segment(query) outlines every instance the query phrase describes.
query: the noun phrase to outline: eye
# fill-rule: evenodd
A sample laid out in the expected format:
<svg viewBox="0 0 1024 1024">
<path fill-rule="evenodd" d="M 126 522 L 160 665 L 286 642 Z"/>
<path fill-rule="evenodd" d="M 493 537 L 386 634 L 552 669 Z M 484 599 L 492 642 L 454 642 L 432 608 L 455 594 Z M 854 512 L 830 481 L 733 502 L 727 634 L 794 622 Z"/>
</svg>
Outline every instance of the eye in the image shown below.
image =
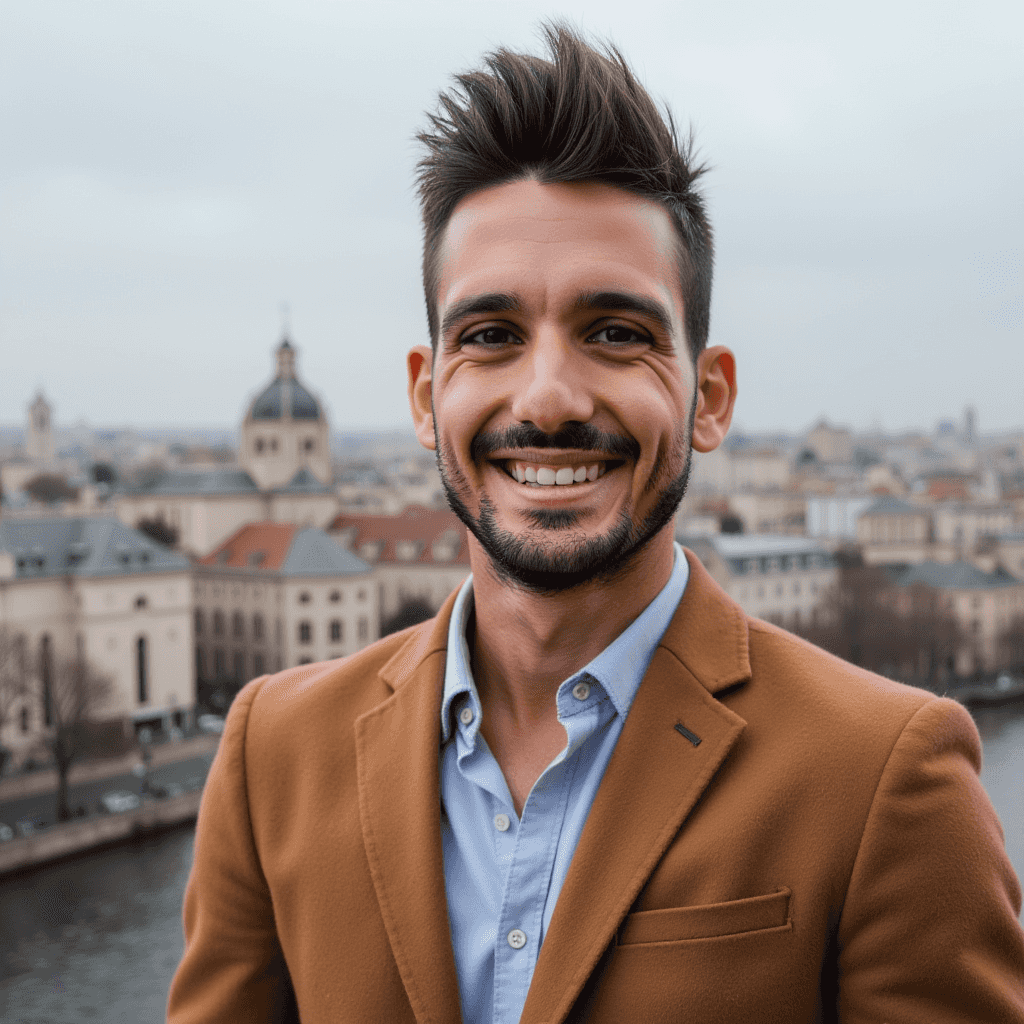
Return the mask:
<svg viewBox="0 0 1024 1024">
<path fill-rule="evenodd" d="M 484 347 L 497 347 L 507 345 L 520 344 L 519 340 L 516 335 L 506 328 L 500 327 L 489 327 L 463 336 L 462 345 L 478 345 Z"/>
<path fill-rule="evenodd" d="M 603 328 L 589 337 L 588 341 L 600 344 L 615 346 L 625 346 L 643 344 L 648 344 L 651 340 L 649 336 L 632 328 L 621 325 L 614 325 Z"/>
</svg>

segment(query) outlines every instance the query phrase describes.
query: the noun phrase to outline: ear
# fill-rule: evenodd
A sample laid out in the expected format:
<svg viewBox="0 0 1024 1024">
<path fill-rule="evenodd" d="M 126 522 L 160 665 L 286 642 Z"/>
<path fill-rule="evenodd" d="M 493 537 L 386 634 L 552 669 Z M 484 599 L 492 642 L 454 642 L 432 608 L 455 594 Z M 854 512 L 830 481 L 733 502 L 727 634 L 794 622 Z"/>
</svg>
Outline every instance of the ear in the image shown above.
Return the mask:
<svg viewBox="0 0 1024 1024">
<path fill-rule="evenodd" d="M 408 394 L 416 434 L 421 444 L 429 450 L 435 450 L 434 423 L 432 401 L 432 372 L 433 354 L 430 346 L 415 346 L 407 355 L 408 385 Z"/>
<path fill-rule="evenodd" d="M 697 406 L 693 425 L 692 447 L 699 452 L 710 452 L 719 446 L 725 437 L 730 425 L 737 392 L 735 364 L 735 358 L 731 350 L 723 346 L 714 346 L 701 352 L 697 361 Z"/>
</svg>

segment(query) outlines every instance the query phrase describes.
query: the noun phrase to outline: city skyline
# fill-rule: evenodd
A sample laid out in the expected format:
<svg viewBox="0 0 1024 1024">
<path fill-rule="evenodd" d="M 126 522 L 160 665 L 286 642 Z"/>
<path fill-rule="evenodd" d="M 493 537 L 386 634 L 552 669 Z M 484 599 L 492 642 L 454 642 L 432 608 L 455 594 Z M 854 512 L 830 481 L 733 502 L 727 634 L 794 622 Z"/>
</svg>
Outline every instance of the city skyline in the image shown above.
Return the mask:
<svg viewBox="0 0 1024 1024">
<path fill-rule="evenodd" d="M 141 5 L 105 0 L 88 6 L 54 2 L 7 10 L 0 62 L 0 128 L 9 142 L 1 174 L 0 339 L 8 356 L 0 399 L 0 423 L 19 424 L 37 389 L 44 390 L 61 424 L 231 426 L 264 380 L 285 318 L 305 369 L 338 431 L 406 427 L 404 355 L 425 338 L 412 138 L 449 77 L 497 44 L 537 50 L 540 19 L 565 16 L 596 37 L 614 40 L 654 95 L 669 104 L 683 130 L 692 123 L 700 152 L 712 166 L 706 185 L 718 250 L 711 342 L 732 345 L 739 360 L 739 431 L 807 430 L 823 416 L 853 429 L 926 430 L 974 405 L 986 433 L 1024 428 L 1018 392 L 1024 371 L 1024 210 L 1014 172 L 1023 159 L 1024 91 L 1018 60 L 1024 14 L 1011 4 L 898 3 L 831 12 L 797 2 L 771 8 L 736 1 L 693 13 L 661 3 L 572 5 L 445 3 L 435 5 L 209 4 Z"/>
</svg>

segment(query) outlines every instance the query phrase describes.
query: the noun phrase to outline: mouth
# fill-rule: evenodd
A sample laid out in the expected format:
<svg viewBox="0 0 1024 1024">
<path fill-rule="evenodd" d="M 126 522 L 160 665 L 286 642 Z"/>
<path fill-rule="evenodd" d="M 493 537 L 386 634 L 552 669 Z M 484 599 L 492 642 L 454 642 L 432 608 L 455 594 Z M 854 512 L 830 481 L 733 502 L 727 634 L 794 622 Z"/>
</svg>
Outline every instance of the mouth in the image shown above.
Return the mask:
<svg viewBox="0 0 1024 1024">
<path fill-rule="evenodd" d="M 625 460 L 601 460 L 581 462 L 537 463 L 527 461 L 506 459 L 495 461 L 495 465 L 517 483 L 532 487 L 566 487 L 595 482 L 609 471 L 622 465 Z"/>
</svg>

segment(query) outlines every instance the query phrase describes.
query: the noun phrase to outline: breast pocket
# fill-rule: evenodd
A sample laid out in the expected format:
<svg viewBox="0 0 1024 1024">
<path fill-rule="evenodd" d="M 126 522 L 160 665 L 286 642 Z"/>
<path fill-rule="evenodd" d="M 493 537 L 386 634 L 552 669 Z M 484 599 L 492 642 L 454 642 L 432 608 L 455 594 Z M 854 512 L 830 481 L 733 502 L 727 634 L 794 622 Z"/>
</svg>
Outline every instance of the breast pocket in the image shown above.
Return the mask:
<svg viewBox="0 0 1024 1024">
<path fill-rule="evenodd" d="M 773 893 L 727 902 L 697 906 L 640 911 L 627 916 L 617 934 L 617 946 L 627 946 L 717 938 L 791 928 L 790 909 L 791 889 L 783 888 Z"/>
</svg>

